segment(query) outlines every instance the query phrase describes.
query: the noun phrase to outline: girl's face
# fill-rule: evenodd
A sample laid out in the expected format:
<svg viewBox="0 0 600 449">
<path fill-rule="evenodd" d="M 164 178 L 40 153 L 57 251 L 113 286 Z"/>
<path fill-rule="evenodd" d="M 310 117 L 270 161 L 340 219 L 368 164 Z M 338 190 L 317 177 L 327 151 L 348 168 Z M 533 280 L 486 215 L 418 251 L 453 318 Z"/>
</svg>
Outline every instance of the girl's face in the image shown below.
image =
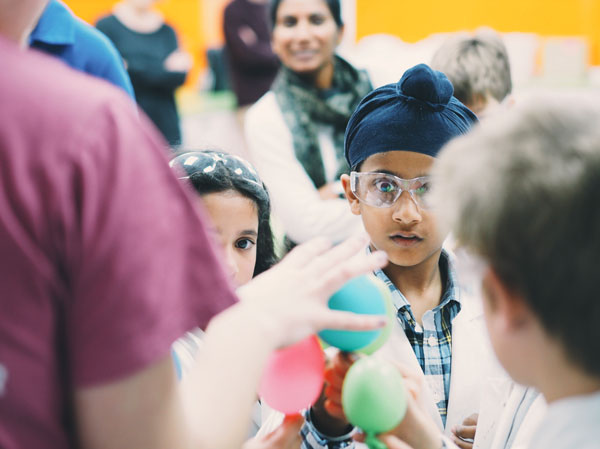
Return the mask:
<svg viewBox="0 0 600 449">
<path fill-rule="evenodd" d="M 258 235 L 258 210 L 255 202 L 233 190 L 203 195 L 201 199 L 212 221 L 212 230 L 216 240 L 221 246 L 225 254 L 226 266 L 235 285 L 240 286 L 246 283 L 252 278 L 256 262 L 256 247 Z"/>
<path fill-rule="evenodd" d="M 326 2 L 322 0 L 283 0 L 279 5 L 276 15 L 276 21 L 273 29 L 272 42 L 273 49 L 283 64 L 291 70 L 300 74 L 318 73 L 324 69 L 333 67 L 333 56 L 336 47 L 339 43 L 342 35 L 342 28 L 338 28 Z"/>
</svg>

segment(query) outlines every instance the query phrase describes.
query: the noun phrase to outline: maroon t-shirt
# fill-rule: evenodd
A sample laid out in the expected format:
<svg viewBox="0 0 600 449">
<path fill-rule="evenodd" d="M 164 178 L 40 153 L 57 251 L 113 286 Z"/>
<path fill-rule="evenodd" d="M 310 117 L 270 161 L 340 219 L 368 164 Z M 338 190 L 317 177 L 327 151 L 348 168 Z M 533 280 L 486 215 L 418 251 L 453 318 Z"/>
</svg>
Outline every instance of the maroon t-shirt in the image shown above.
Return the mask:
<svg viewBox="0 0 600 449">
<path fill-rule="evenodd" d="M 146 119 L 138 118 L 127 97 L 104 82 L 76 73 L 45 56 L 22 50 L 0 37 L 0 262 L 0 449 L 61 449 L 70 447 L 72 432 L 69 414 L 69 400 L 74 389 L 115 381 L 132 374 L 167 355 L 172 342 L 194 326 L 204 327 L 211 317 L 236 301 L 190 197 L 169 170 L 162 141 Z"/>
</svg>

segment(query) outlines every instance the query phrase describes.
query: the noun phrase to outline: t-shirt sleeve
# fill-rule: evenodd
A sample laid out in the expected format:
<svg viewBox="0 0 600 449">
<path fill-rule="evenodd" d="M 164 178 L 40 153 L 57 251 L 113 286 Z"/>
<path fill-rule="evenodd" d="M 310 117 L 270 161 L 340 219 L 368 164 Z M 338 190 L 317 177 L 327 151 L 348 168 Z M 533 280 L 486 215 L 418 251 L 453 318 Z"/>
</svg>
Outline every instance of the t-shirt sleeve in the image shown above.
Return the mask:
<svg viewBox="0 0 600 449">
<path fill-rule="evenodd" d="M 63 208 L 67 225 L 63 231 L 67 243 L 63 263 L 70 291 L 66 314 L 71 372 L 75 384 L 80 387 L 111 381 L 128 375 L 169 354 L 171 344 L 186 331 L 196 327 L 205 327 L 210 318 L 236 301 L 233 293 L 190 194 L 171 173 L 161 139 L 143 116 L 140 120 L 126 103 L 110 101 L 99 110 L 91 123 L 84 123 L 73 156 L 75 161 L 70 183 L 72 191 L 70 199 Z"/>
</svg>

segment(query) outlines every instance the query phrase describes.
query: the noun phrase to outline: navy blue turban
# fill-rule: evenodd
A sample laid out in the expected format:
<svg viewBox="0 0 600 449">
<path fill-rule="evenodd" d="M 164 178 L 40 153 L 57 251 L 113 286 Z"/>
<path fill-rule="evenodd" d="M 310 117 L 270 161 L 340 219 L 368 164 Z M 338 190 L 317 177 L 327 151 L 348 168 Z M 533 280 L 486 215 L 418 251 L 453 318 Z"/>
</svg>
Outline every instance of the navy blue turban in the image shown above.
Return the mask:
<svg viewBox="0 0 600 449">
<path fill-rule="evenodd" d="M 444 144 L 457 135 L 466 133 L 477 120 L 476 115 L 453 96 L 453 86 L 443 73 L 433 70 L 425 64 L 420 64 L 406 71 L 398 83 L 390 84 L 375 89 L 362 99 L 349 121 L 346 130 L 344 147 L 346 160 L 352 169 L 373 154 L 391 151 L 412 151 L 435 157 Z"/>
</svg>

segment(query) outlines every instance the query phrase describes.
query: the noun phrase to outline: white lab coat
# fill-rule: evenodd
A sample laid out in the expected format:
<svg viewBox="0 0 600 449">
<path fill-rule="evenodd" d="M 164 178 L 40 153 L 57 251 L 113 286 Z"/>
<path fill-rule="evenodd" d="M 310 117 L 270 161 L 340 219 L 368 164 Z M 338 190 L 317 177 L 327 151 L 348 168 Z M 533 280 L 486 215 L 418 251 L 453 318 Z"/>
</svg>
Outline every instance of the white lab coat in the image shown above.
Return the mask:
<svg viewBox="0 0 600 449">
<path fill-rule="evenodd" d="M 436 393 L 425 388 L 423 392 L 423 403 L 438 426 L 446 435 L 450 435 L 450 430 L 453 426 L 461 424 L 466 417 L 479 411 L 481 396 L 486 379 L 490 377 L 502 377 L 504 373 L 493 352 L 485 326 L 481 301 L 480 299 L 461 291 L 461 311 L 455 318 L 452 325 L 452 366 L 447 418 L 445 430 L 442 425 L 442 421 L 437 408 Z M 399 323 L 394 329 L 388 341 L 375 355 L 388 360 L 402 363 L 418 375 L 423 375 L 413 350 Z"/>
<path fill-rule="evenodd" d="M 536 430 L 539 426 L 545 415 L 547 407 L 545 400 L 541 394 L 533 401 L 524 415 L 519 419 L 518 411 L 523 405 L 523 399 L 528 388 L 515 383 L 511 379 L 506 377 L 488 379 L 483 393 L 475 441 L 473 449 L 524 449 L 528 447 Z M 507 440 L 513 426 L 518 428 L 516 435 L 511 445 L 507 445 Z"/>
</svg>

